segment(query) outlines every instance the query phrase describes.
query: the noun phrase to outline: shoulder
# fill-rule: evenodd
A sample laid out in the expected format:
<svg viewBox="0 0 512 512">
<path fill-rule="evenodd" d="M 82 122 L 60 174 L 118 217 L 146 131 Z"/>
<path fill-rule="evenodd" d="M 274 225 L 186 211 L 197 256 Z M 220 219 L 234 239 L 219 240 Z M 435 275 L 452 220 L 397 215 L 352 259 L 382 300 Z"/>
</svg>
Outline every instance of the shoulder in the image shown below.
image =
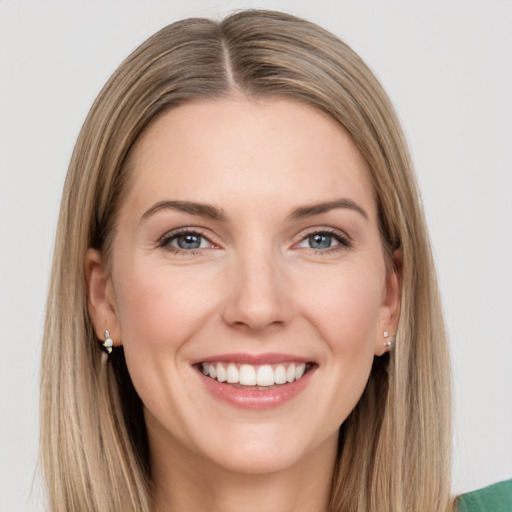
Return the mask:
<svg viewBox="0 0 512 512">
<path fill-rule="evenodd" d="M 507 480 L 482 489 L 464 494 L 459 497 L 457 504 L 457 512 L 512 512 L 512 480 Z"/>
</svg>

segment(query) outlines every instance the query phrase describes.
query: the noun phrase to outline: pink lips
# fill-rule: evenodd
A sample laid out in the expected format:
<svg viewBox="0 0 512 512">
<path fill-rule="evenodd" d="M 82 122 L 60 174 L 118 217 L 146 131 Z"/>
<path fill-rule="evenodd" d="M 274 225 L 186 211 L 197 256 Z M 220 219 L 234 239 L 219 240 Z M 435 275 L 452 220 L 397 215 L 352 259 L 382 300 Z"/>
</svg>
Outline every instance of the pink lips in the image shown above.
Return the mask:
<svg viewBox="0 0 512 512">
<path fill-rule="evenodd" d="M 269 364 L 275 364 L 288 362 L 305 363 L 312 361 L 306 358 L 288 354 L 279 353 L 257 354 L 235 353 L 231 354 L 223 354 L 205 358 L 192 362 L 193 365 L 203 362 L 209 363 L 214 362 L 227 361 L 235 363 L 244 364 L 260 365 Z"/>
<path fill-rule="evenodd" d="M 224 354 L 206 358 L 191 363 L 198 368 L 197 374 L 208 391 L 217 398 L 229 404 L 239 408 L 253 410 L 268 410 L 279 406 L 294 398 L 309 384 L 317 366 L 313 364 L 299 380 L 289 383 L 271 386 L 267 389 L 252 387 L 244 387 L 223 382 L 219 382 L 203 374 L 199 367 L 200 363 L 231 362 L 236 364 L 269 365 L 289 362 L 300 363 L 311 363 L 310 359 L 287 354 L 272 353 L 259 355 L 249 354 Z"/>
</svg>

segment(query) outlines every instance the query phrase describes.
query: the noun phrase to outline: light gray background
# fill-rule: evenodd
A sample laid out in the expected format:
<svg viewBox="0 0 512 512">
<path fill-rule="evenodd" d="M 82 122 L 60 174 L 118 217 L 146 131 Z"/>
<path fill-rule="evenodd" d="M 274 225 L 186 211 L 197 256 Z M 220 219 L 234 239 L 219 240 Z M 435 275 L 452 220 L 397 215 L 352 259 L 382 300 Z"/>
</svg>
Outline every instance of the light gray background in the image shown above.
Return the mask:
<svg viewBox="0 0 512 512">
<path fill-rule="evenodd" d="M 187 16 L 218 16 L 240 7 L 263 7 L 288 11 L 321 24 L 347 41 L 371 66 L 393 99 L 409 139 L 420 182 L 438 266 L 451 342 L 455 385 L 454 492 L 466 491 L 512 476 L 512 269 L 512 65 L 512 2 L 508 0 L 413 1 L 343 0 L 337 2 L 285 0 L 252 3 L 208 1 L 54 1 L 0 0 L 0 508 L 2 512 L 42 510 L 39 482 L 34 478 L 37 449 L 38 413 L 38 370 L 44 305 L 54 232 L 62 184 L 76 136 L 94 97 L 121 60 L 150 34 L 168 23 Z"/>
</svg>

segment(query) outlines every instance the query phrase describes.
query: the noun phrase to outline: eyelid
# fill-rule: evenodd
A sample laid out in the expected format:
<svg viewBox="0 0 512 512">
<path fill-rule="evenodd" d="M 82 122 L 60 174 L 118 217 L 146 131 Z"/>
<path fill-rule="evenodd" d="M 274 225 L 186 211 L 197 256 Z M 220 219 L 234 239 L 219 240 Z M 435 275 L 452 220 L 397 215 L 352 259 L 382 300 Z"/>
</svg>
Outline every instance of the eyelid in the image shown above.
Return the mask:
<svg viewBox="0 0 512 512">
<path fill-rule="evenodd" d="M 205 234 L 203 228 L 193 227 L 182 227 L 168 231 L 157 240 L 156 245 L 159 248 L 163 248 L 168 250 L 172 250 L 172 252 L 181 253 L 193 254 L 205 249 L 206 248 L 188 249 L 184 249 L 171 245 L 170 242 L 181 236 L 188 235 L 196 235 L 206 240 L 211 246 L 207 248 L 216 248 L 220 246 L 211 240 L 211 236 Z"/>
<path fill-rule="evenodd" d="M 220 244 L 213 241 L 211 235 L 205 233 L 205 229 L 193 226 L 185 226 L 165 232 L 156 242 L 156 247 L 167 249 L 179 253 L 194 254 L 207 248 L 188 249 L 182 249 L 170 244 L 171 241 L 181 236 L 190 234 L 199 236 L 206 240 L 211 245 L 208 248 L 220 248 Z M 336 228 L 325 226 L 315 226 L 304 230 L 298 235 L 299 239 L 294 244 L 294 248 L 309 237 L 316 234 L 323 234 L 328 235 L 336 239 L 337 244 L 332 247 L 320 250 L 311 248 L 304 247 L 303 249 L 309 249 L 316 253 L 325 253 L 339 249 L 347 249 L 352 247 L 353 242 L 350 236 L 344 231 Z"/>
<path fill-rule="evenodd" d="M 352 239 L 345 231 L 338 228 L 334 228 L 329 226 L 316 226 L 305 229 L 298 236 L 302 240 L 307 237 L 316 234 L 327 234 L 337 236 L 344 239 L 348 241 L 352 241 Z"/>
<path fill-rule="evenodd" d="M 335 246 L 320 250 L 311 248 L 303 248 L 308 249 L 316 253 L 325 253 L 339 249 L 347 249 L 353 247 L 353 240 L 345 231 L 335 228 L 325 226 L 314 226 L 316 227 L 309 228 L 300 233 L 300 240 L 294 244 L 295 246 L 304 241 L 309 237 L 316 234 L 323 234 L 331 236 L 336 239 L 338 243 Z"/>
</svg>

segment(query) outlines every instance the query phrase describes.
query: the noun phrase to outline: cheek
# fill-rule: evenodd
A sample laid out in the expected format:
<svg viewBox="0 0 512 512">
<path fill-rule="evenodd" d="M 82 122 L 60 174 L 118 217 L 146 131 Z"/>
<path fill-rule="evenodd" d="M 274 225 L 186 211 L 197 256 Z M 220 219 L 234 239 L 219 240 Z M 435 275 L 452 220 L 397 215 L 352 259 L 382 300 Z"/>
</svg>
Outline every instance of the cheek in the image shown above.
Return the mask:
<svg viewBox="0 0 512 512">
<path fill-rule="evenodd" d="M 127 367 L 134 386 L 147 409 L 156 412 L 162 410 L 162 404 L 169 404 L 170 409 L 179 410 L 179 403 L 173 390 L 181 389 L 181 397 L 186 396 L 189 390 L 181 387 L 181 383 L 186 382 L 188 365 L 183 363 L 187 358 L 187 350 L 194 349 L 194 335 L 201 329 L 207 326 L 213 302 L 212 297 L 212 286 L 205 286 L 205 279 L 200 280 L 187 268 L 176 269 L 168 265 L 145 264 L 143 259 L 123 268 L 118 266 L 118 285 L 115 290 L 118 319 Z M 173 416 L 170 422 L 175 425 L 175 429 L 186 431 L 178 418 Z M 188 396 L 187 400 L 193 402 L 194 396 Z"/>
<path fill-rule="evenodd" d="M 159 266 L 138 264 L 131 266 L 130 271 L 125 272 L 116 291 L 117 312 L 122 334 L 122 342 L 128 352 L 137 351 L 137 357 L 145 358 L 160 357 L 159 351 L 174 352 L 201 327 L 211 300 L 211 287 L 206 286 L 204 279 L 200 280 L 187 269 L 179 270 L 163 265 Z"/>
<path fill-rule="evenodd" d="M 325 373 L 328 377 L 326 386 L 332 391 L 325 394 L 330 398 L 324 402 L 323 413 L 327 419 L 325 425 L 330 425 L 331 429 L 337 429 L 355 407 L 366 387 L 374 359 L 379 313 L 382 300 L 383 279 L 377 271 L 378 267 L 370 266 L 363 268 L 354 266 L 353 268 L 346 267 L 323 281 L 318 277 L 316 283 L 322 286 L 322 293 L 315 294 L 315 301 L 312 296 L 304 300 L 309 304 L 309 320 L 314 326 L 327 350 L 326 356 L 323 361 Z"/>
<path fill-rule="evenodd" d="M 347 265 L 341 269 L 335 269 L 329 273 L 319 273 L 314 280 L 314 291 L 305 287 L 302 291 L 302 306 L 305 313 L 321 334 L 323 339 L 329 344 L 330 350 L 334 353 L 354 352 L 354 354 L 365 353 L 365 348 L 373 354 L 373 348 L 382 298 L 384 279 L 378 271 L 379 267 L 372 264 L 364 267 Z"/>
</svg>

